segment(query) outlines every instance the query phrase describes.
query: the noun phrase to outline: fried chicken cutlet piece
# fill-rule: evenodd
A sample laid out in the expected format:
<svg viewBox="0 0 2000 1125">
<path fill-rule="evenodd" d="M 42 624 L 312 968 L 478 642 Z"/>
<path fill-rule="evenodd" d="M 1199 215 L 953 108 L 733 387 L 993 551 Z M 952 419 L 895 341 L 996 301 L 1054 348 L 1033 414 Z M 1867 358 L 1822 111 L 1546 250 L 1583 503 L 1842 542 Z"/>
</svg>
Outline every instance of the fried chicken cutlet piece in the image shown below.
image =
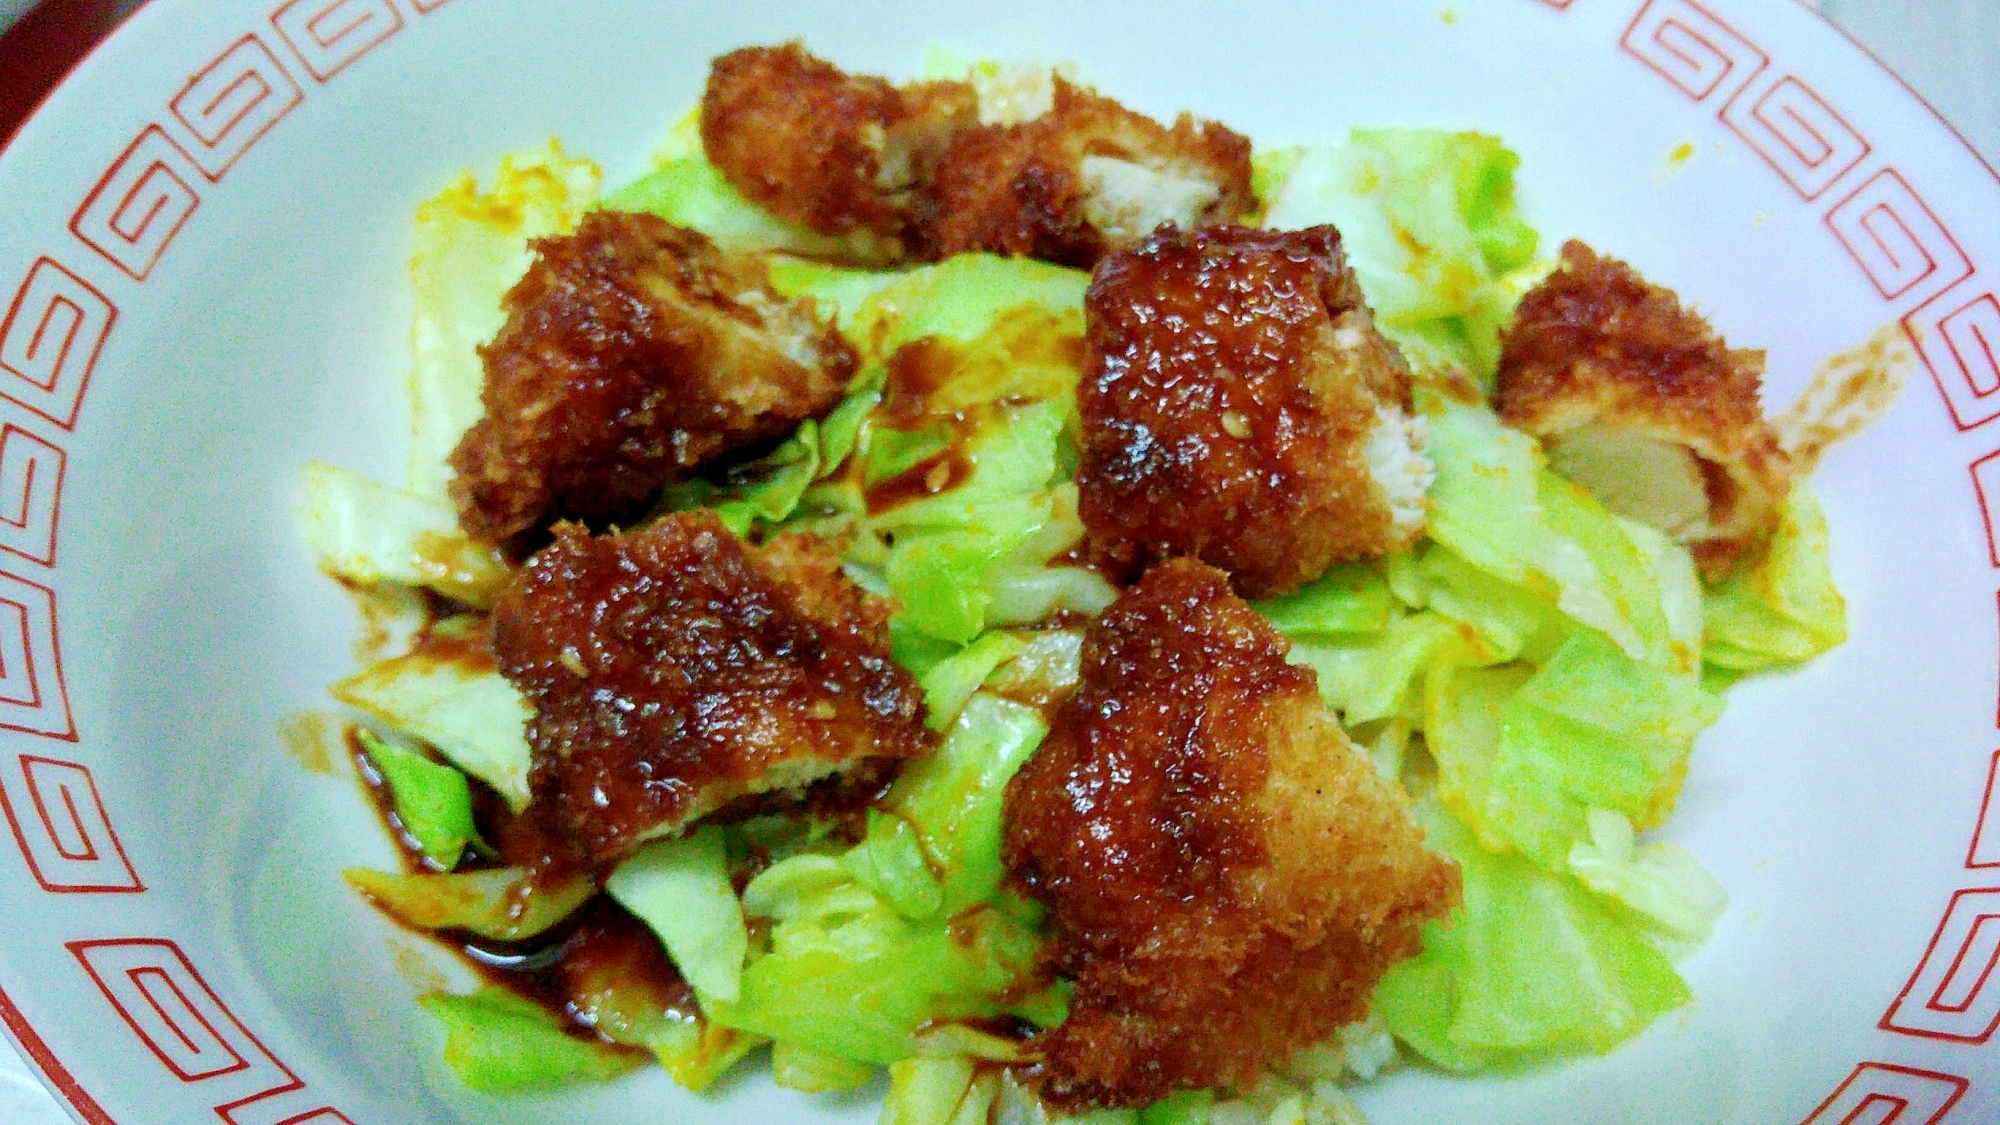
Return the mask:
<svg viewBox="0 0 2000 1125">
<path fill-rule="evenodd" d="M 1171 128 L 1053 75 L 1050 109 L 1027 121 L 1004 121 L 997 105 L 985 124 L 976 87 L 965 81 L 931 81 L 895 86 L 877 77 L 851 75 L 791 44 L 734 51 L 715 60 L 701 107 L 704 153 L 744 196 L 787 219 L 829 236 L 871 232 L 879 238 L 877 259 L 907 256 L 933 260 L 976 249 L 1088 267 L 1108 250 L 1133 244 L 1164 221 L 1190 226 L 1233 220 L 1255 209 L 1247 139 L 1215 123 L 1182 115 Z"/>
<path fill-rule="evenodd" d="M 1166 222 L 1189 228 L 1234 222 L 1255 209 L 1248 139 L 1218 124 L 1182 114 L 1170 128 L 1057 75 L 1049 112 L 1021 124 L 983 126 L 961 132 L 938 164 L 934 186 L 925 201 L 924 233 L 929 253 L 939 258 L 974 250 L 1033 257 L 1088 269 L 1107 252 L 1133 246 Z"/>
<path fill-rule="evenodd" d="M 1762 543 L 1774 528 L 1792 483 L 1795 469 L 1762 411 L 1759 397 L 1764 360 L 1762 351 L 1731 349 L 1703 318 L 1684 307 L 1672 291 L 1647 282 L 1628 265 L 1571 240 L 1562 249 L 1562 267 L 1525 296 L 1503 337 L 1495 400 L 1503 421 L 1543 439 L 1555 467 L 1593 492 L 1613 511 L 1664 531 L 1689 547 L 1706 577 L 1725 577 L 1744 553 Z"/>
<path fill-rule="evenodd" d="M 554 540 L 526 565 L 494 610 L 494 649 L 499 668 L 535 709 L 527 731 L 533 754 L 531 789 L 535 803 L 547 803 L 565 834 L 596 867 L 613 862 L 646 838 L 671 834 L 739 796 L 803 786 L 865 763 L 921 756 L 932 747 L 915 678 L 890 659 L 886 606 L 841 575 L 836 553 L 812 536 L 783 535 L 761 549 L 748 547 L 707 510 L 678 513 L 645 530 L 594 537 L 572 522 L 556 525 Z"/>
<path fill-rule="evenodd" d="M 1079 395 L 1081 426 L 1080 512 L 1096 556 L 1112 570 L 1130 575 L 1161 559 L 1188 554 L 1230 572 L 1239 591 L 1252 598 L 1279 594 L 1309 583 L 1337 562 L 1392 553 L 1415 540 L 1424 525 L 1423 497 L 1432 477 L 1420 422 L 1410 414 L 1410 373 L 1398 349 L 1378 331 L 1332 226 L 1291 233 L 1226 226 L 1194 231 L 1166 229 L 1101 263 L 1086 294 L 1087 360 Z"/>
<path fill-rule="evenodd" d="M 586 216 L 574 234 L 537 240 L 534 265 L 504 300 L 508 320 L 484 351 L 484 415 L 464 436 L 450 458 L 456 475 L 450 487 L 464 528 L 477 538 L 499 543 L 556 518 L 621 518 L 654 497 L 662 485 L 719 456 L 784 434 L 838 402 L 857 364 L 853 350 L 807 301 L 787 302 L 744 265 L 725 258 L 706 237 L 645 214 L 598 211 Z"/>
<path fill-rule="evenodd" d="M 1190 559 L 1157 566 L 1113 604 L 1086 635 L 1079 692 L 1057 714 L 1043 746 L 1007 787 L 1003 855 L 1022 889 L 1048 907 L 1061 970 L 1077 983 L 1067 1021 L 1039 1038 L 1042 1092 L 1063 1107 L 1144 1105 L 1178 1090 L 1250 1086 L 1263 1072 L 1364 1014 L 1375 983 L 1392 964 L 1419 951 L 1422 923 L 1443 916 L 1460 898 L 1457 866 L 1425 848 L 1404 796 L 1351 743 L 1320 701 L 1313 671 L 1286 662 L 1287 643 L 1229 588 L 1227 575 Z"/>
<path fill-rule="evenodd" d="M 978 123 L 978 99 L 970 84 L 950 81 L 920 82 L 897 87 L 878 77 L 850 75 L 792 42 L 776 47 L 750 47 L 714 59 L 701 106 L 701 133 L 705 154 L 739 192 L 776 215 L 826 235 L 874 234 L 879 240 L 871 257 L 890 261 L 904 256 L 918 199 L 943 153 L 957 133 Z"/>
</svg>

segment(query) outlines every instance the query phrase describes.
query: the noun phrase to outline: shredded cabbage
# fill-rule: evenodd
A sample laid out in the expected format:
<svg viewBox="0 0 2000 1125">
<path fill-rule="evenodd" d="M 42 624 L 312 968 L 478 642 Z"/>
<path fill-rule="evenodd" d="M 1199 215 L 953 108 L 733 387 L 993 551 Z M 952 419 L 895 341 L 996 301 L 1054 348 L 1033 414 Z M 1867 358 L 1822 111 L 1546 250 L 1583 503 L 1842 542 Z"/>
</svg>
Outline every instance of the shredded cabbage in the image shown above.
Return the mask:
<svg viewBox="0 0 2000 1125">
<path fill-rule="evenodd" d="M 1391 969 L 1375 992 L 1374 1003 L 1395 1035 L 1431 1062 L 1451 1070 L 1469 1071 L 1575 1049 L 1603 1053 L 1633 1036 L 1662 1014 L 1686 1003 L 1691 994 L 1669 961 L 1629 925 L 1571 877 L 1542 869 L 1519 855 L 1490 853 L 1462 826 L 1433 806 L 1425 819 L 1431 843 L 1459 862 L 1463 876 L 1464 908 L 1447 924 L 1427 924 L 1422 954 Z"/>
<path fill-rule="evenodd" d="M 566 1034 L 557 1018 L 537 1004 L 496 985 L 469 995 L 431 993 L 420 998 L 421 1004 L 444 1024 L 448 1033 L 443 1058 L 460 1080 L 472 1089 L 488 1093 L 514 1093 L 587 1080 L 603 1080 L 627 1072 L 637 1064 L 638 1057 Z"/>
<path fill-rule="evenodd" d="M 1702 654 L 1707 663 L 1740 674 L 1800 663 L 1843 643 L 1847 635 L 1846 603 L 1832 580 L 1828 531 L 1816 498 L 1804 484 L 1795 484 L 1778 528 L 1764 552 L 1707 595 L 1703 609 L 1707 642 Z"/>
<path fill-rule="evenodd" d="M 380 774 L 390 794 L 398 819 L 429 861 L 445 872 L 455 867 L 466 847 L 480 842 L 474 821 L 470 788 L 463 773 L 449 766 L 438 764 L 416 750 L 365 730 L 358 732 L 359 741 Z"/>
<path fill-rule="evenodd" d="M 731 879 L 723 830 L 710 826 L 679 838 L 651 842 L 617 868 L 605 882 L 606 893 L 657 933 L 674 963 L 698 997 L 730 1002 L 738 998 L 741 973 L 749 943 L 741 907 Z"/>
<path fill-rule="evenodd" d="M 1498 355 L 1498 333 L 1522 293 L 1546 269 L 1533 262 L 1539 236 L 1521 217 L 1515 202 L 1513 175 L 1519 159 L 1496 138 L 1476 133 L 1420 129 L 1354 130 L 1346 143 L 1308 146 L 1260 164 L 1269 203 L 1264 224 L 1286 230 L 1330 222 L 1340 230 L 1344 249 L 1381 324 L 1420 368 L 1456 368 L 1490 384 Z"/>
</svg>

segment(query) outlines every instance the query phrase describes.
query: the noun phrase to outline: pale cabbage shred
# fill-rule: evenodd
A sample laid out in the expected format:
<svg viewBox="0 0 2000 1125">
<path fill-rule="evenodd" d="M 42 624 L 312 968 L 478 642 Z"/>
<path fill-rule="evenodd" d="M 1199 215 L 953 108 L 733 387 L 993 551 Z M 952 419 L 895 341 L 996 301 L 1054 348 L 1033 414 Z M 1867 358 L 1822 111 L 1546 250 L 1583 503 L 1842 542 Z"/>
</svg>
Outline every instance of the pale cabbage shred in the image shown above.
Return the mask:
<svg viewBox="0 0 2000 1125">
<path fill-rule="evenodd" d="M 1688 997 L 1662 950 L 1703 941 L 1727 899 L 1685 848 L 1636 838 L 1670 811 L 1694 736 L 1719 710 L 1713 689 L 1747 672 L 1799 662 L 1841 641 L 1845 628 L 1817 505 L 1800 488 L 1769 557 L 1706 594 L 1685 551 L 1654 531 L 1621 519 L 1552 472 L 1535 440 L 1502 426 L 1471 388 L 1490 384 L 1499 327 L 1546 266 L 1512 203 L 1513 154 L 1477 133 L 1357 131 L 1346 143 L 1258 151 L 1257 185 L 1272 227 L 1335 223 L 1373 308 L 1419 370 L 1436 474 L 1428 543 L 1385 563 L 1342 567 L 1307 590 L 1259 606 L 1319 674 L 1323 694 L 1466 872 L 1466 912 L 1387 979 L 1370 1016 L 1231 1099 L 1186 1094 L 1145 1110 L 1090 1113 L 1089 1122 L 1348 1123 L 1364 1120 L 1344 1088 L 1397 1062 L 1397 1039 L 1435 1063 L 1458 1070 L 1573 1049 L 1607 1050 Z M 1020 1048 L 949 1020 L 1000 1011 L 994 998 L 1033 956 L 1035 909 L 999 889 L 999 791 L 1046 733 L 1039 715 L 998 695 L 1075 683 L 1079 632 L 1019 629 L 1062 607 L 1094 613 L 1115 593 L 1090 571 L 1051 564 L 1080 539 L 1069 448 L 1075 370 L 1008 361 L 1010 341 L 1081 330 L 1082 274 L 1040 264 L 970 257 L 902 273 L 872 273 L 777 258 L 773 284 L 834 310 L 867 362 L 843 406 L 726 483 L 670 488 L 661 508 L 707 503 L 735 528 L 835 525 L 856 532 L 848 570 L 864 586 L 900 596 L 896 655 L 917 672 L 944 743 L 937 757 L 906 772 L 851 851 L 830 849 L 809 826 L 760 823 L 652 843 L 607 880 L 610 894 L 655 929 L 710 1015 L 695 1023 L 622 1008 L 615 988 L 593 997 L 593 1017 L 612 1040 L 651 1048 L 682 1083 L 699 1090 L 767 1040 L 778 1082 L 805 1091 L 850 1089 L 887 1064 L 892 1082 L 882 1121 L 926 1125 L 1057 1121 L 1024 1087 L 978 1060 L 1015 1061 Z M 569 229 L 598 199 L 599 171 L 555 147 L 506 160 L 488 192 L 466 177 L 418 210 L 411 472 L 400 489 L 327 465 L 307 468 L 307 536 L 325 569 L 359 587 L 424 586 L 479 609 L 506 578 L 504 563 L 460 534 L 443 491 L 446 455 L 479 411 L 479 346 L 499 327 L 499 298 L 529 264 L 528 239 Z M 399 657 L 344 680 L 335 693 L 521 804 L 526 800 L 525 702 L 499 676 Z M 844 464 L 890 473 L 936 449 L 873 424 L 884 359 L 902 342 L 932 334 L 959 344 L 965 362 L 940 395 L 1013 402 L 971 448 L 972 479 L 945 494 L 870 517 Z M 503 1091 L 619 1073 L 622 1059 L 579 1049 L 540 1010 L 490 990 L 424 998 L 449 1028 L 446 1059 L 469 1085 Z M 845 246 L 787 225 L 742 201 L 701 155 L 692 114 L 672 129 L 651 173 L 604 200 L 702 229 L 728 249 L 839 253 Z M 406 917 L 531 937 L 492 905 L 517 873 L 354 877 L 357 884 Z M 1047 92 L 1047 71 L 979 63 L 970 72 L 997 115 L 1030 114 Z M 779 859 L 736 897 L 728 871 L 745 835 Z M 1060 1020 L 1067 999 L 1055 989 L 1008 1009 L 1045 1025 Z M 964 61 L 936 54 L 932 73 L 966 73 Z M 957 994 L 910 993 L 913 978 Z M 754 941 L 746 916 L 770 920 Z"/>
</svg>

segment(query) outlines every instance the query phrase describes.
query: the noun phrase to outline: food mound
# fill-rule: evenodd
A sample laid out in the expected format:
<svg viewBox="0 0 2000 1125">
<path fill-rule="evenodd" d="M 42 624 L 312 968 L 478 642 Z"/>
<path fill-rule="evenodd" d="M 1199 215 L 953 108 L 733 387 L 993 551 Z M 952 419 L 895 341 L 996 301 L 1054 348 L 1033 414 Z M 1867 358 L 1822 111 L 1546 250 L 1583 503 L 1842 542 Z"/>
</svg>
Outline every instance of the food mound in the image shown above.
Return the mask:
<svg viewBox="0 0 2000 1125">
<path fill-rule="evenodd" d="M 1703 941 L 1727 899 L 1691 853 L 1656 838 L 1735 679 L 1811 659 L 1846 636 L 1806 464 L 1764 420 L 1761 353 L 1732 348 L 1676 293 L 1575 241 L 1547 261 L 1513 194 L 1517 158 L 1492 136 L 1400 128 L 1279 150 L 1187 113 L 1165 125 L 1052 70 L 934 57 L 917 82 L 849 74 L 791 44 L 726 53 L 647 175 L 605 194 L 596 167 L 556 148 L 508 159 L 488 189 L 466 177 L 418 209 L 411 475 L 401 488 L 322 464 L 307 470 L 309 539 L 378 627 L 368 665 L 332 688 L 350 708 L 352 757 L 405 861 L 400 871 L 350 870 L 352 887 L 398 924 L 438 938 L 461 982 L 420 998 L 446 1029 L 445 1063 L 466 1085 L 497 1094 L 614 1077 L 649 1059 L 698 1092 L 759 1053 L 777 1084 L 808 1094 L 855 1090 L 888 1069 L 886 1120 L 911 1125 L 1040 1122 L 1360 1121 L 1351 1092 L 1389 1066 L 1516 1070 L 1616 1048 L 1691 998 L 1670 954 Z"/>
</svg>

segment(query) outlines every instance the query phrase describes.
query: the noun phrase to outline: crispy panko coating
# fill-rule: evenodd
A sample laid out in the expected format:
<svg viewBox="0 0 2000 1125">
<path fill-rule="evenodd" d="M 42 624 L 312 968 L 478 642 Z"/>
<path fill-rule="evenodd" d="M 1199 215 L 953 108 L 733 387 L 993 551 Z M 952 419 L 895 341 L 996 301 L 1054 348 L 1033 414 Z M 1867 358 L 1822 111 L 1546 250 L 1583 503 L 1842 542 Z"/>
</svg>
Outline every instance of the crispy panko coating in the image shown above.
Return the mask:
<svg viewBox="0 0 2000 1125">
<path fill-rule="evenodd" d="M 713 458 L 784 434 L 838 402 L 856 366 L 854 352 L 808 301 L 786 302 L 746 267 L 723 257 L 707 238 L 650 215 L 602 211 L 588 214 L 574 234 L 535 241 L 536 261 L 503 301 L 508 321 L 484 351 L 484 415 L 464 436 L 450 458 L 456 476 L 450 487 L 466 530 L 480 539 L 500 543 L 556 518 L 615 519 L 642 507 L 665 484 Z"/>
<path fill-rule="evenodd" d="M 1029 120 L 1014 120 L 1018 93 L 995 91 L 996 105 L 983 106 L 972 82 L 934 81 L 895 86 L 878 77 L 850 75 L 793 44 L 737 50 L 714 61 L 702 106 L 702 144 L 709 159 L 747 199 L 822 234 L 875 237 L 867 257 L 940 259 L 962 251 L 982 250 L 1088 267 L 1109 250 L 1132 245 L 1165 221 L 1190 226 L 1232 221 L 1254 210 L 1248 139 L 1224 127 L 1182 115 L 1170 128 L 1058 76 L 1051 76 L 1049 108 Z"/>
<path fill-rule="evenodd" d="M 886 607 L 842 576 L 835 552 L 811 536 L 782 536 L 760 549 L 745 546 L 708 510 L 678 513 L 645 530 L 595 537 L 573 522 L 556 525 L 553 542 L 534 556 L 494 608 L 494 651 L 500 670 L 535 708 L 527 732 L 534 756 L 530 784 L 535 804 L 547 806 L 566 836 L 597 867 L 616 861 L 646 838 L 675 833 L 701 816 L 741 796 L 802 786 L 861 764 L 925 755 L 931 748 L 916 680 L 890 659 Z"/>
<path fill-rule="evenodd" d="M 1240 592 L 1254 598 L 1286 592 L 1317 578 L 1336 562 L 1396 552 L 1420 535 L 1431 472 L 1420 423 L 1409 414 L 1411 375 L 1398 349 L 1378 332 L 1332 226 L 1291 233 L 1223 226 L 1193 231 L 1164 228 L 1134 250 L 1113 254 L 1100 265 L 1086 295 L 1088 361 L 1079 393 L 1081 425 L 1080 513 L 1100 562 L 1128 575 L 1162 559 L 1188 554 L 1230 572 Z"/>
<path fill-rule="evenodd" d="M 1762 543 L 1775 526 L 1795 471 L 1761 408 L 1762 351 L 1731 349 L 1702 317 L 1683 307 L 1673 291 L 1648 283 L 1626 264 L 1571 240 L 1562 249 L 1562 267 L 1526 295 L 1503 338 L 1495 401 L 1503 421 L 1542 438 L 1556 467 L 1596 493 L 1613 510 L 1656 527 L 1688 545 L 1709 578 L 1725 577 L 1742 555 Z"/>
<path fill-rule="evenodd" d="M 1230 590 L 1225 574 L 1182 558 L 1157 566 L 1107 610 L 1085 639 L 1079 692 L 1058 712 L 1042 748 L 1008 786 L 1003 854 L 1021 888 L 1048 907 L 1061 970 L 1077 982 L 1068 1021 L 1039 1038 L 1042 1092 L 1063 1106 L 1141 1106 L 1181 1089 L 1249 1086 L 1266 1070 L 1363 1015 L 1375 983 L 1392 964 L 1419 951 L 1422 923 L 1443 916 L 1459 899 L 1457 866 L 1426 849 L 1403 796 L 1350 742 L 1319 700 L 1313 671 L 1286 663 L 1287 643 Z"/>
<path fill-rule="evenodd" d="M 852 76 L 793 44 L 746 48 L 715 58 L 701 106 L 701 130 L 705 154 L 745 197 L 786 219 L 826 235 L 874 234 L 882 240 L 874 256 L 892 259 L 902 254 L 919 195 L 953 136 L 978 122 L 978 101 L 971 85 L 961 82 L 923 82 L 898 87 L 874 76 Z"/>
<path fill-rule="evenodd" d="M 1257 207 L 1250 181 L 1250 141 L 1221 125 L 1183 114 L 1170 129 L 1105 97 L 1056 76 L 1051 110 L 1021 124 L 984 126 L 962 132 L 939 162 L 923 228 L 929 254 L 939 258 L 968 250 L 1034 257 L 1087 268 L 1109 251 L 1133 246 L 1165 222 L 1191 228 L 1235 221 Z"/>
</svg>

